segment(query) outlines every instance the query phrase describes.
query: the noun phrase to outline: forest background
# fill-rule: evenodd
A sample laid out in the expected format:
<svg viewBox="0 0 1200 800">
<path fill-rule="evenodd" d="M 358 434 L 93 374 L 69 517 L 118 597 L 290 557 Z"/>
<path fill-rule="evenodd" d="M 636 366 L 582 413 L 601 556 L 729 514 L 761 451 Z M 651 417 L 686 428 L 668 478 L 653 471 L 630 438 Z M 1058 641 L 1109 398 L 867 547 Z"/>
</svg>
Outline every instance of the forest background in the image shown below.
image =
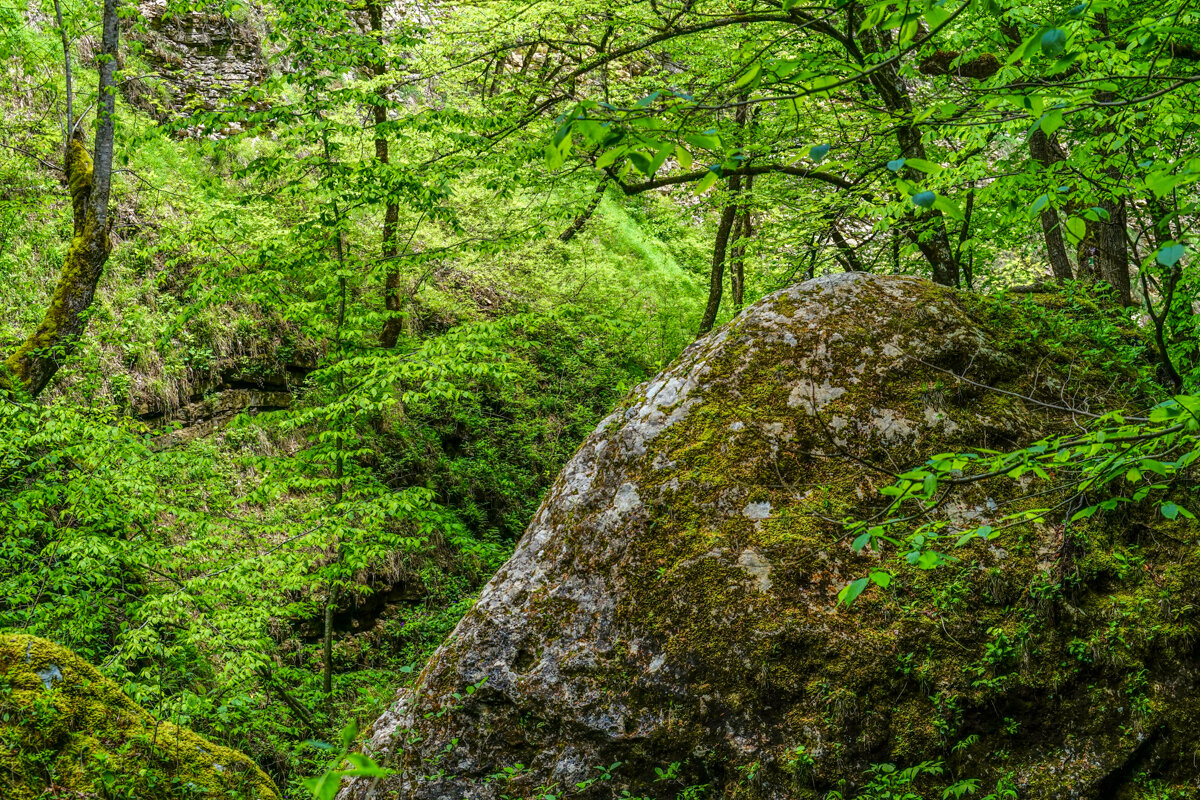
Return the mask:
<svg viewBox="0 0 1200 800">
<path fill-rule="evenodd" d="M 50 637 L 95 663 L 148 710 L 250 754 L 293 798 L 330 757 L 321 746 L 351 721 L 365 726 L 442 640 L 513 546 L 563 462 L 627 391 L 751 301 L 810 276 L 846 270 L 916 275 L 1025 304 L 1030 337 L 1065 335 L 1063 323 L 1098 330 L 1113 346 L 1097 356 L 1136 365 L 1152 394 L 1190 398 L 1200 376 L 1193 242 L 1197 217 L 1200 25 L 1188 2 L 805 4 L 791 0 L 621 0 L 601 8 L 582 0 L 385 4 L 376 0 L 141 4 L 63 0 L 0 6 L 0 303 L 0 352 L 6 357 L 0 420 L 0 629 Z M 218 89 L 187 77 L 161 32 L 171 22 L 249 42 L 249 79 Z M 1064 314 L 1048 319 L 1044 295 Z"/>
</svg>

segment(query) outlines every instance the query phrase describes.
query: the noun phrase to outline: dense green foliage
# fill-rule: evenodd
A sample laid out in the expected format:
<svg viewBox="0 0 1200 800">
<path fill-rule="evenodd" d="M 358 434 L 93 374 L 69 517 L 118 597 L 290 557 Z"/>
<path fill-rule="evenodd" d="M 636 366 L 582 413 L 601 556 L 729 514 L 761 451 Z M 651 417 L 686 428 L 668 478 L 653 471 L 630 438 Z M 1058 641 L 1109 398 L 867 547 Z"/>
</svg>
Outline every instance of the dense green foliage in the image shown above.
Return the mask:
<svg viewBox="0 0 1200 800">
<path fill-rule="evenodd" d="M 0 630 L 36 634 L 71 648 L 153 713 L 249 754 L 293 798 L 330 755 L 306 742 L 330 740 L 350 721 L 365 725 L 447 634 L 520 535 L 564 461 L 621 396 L 746 303 L 802 278 L 843 269 L 916 274 L 989 294 L 1014 286 L 1063 292 L 1072 314 L 1051 316 L 1023 306 L 1028 337 L 1064 336 L 1053 325 L 1100 326 L 1114 343 L 1108 354 L 1140 374 L 1147 412 L 1098 410 L 1078 435 L 1047 440 L 1016 453 L 947 454 L 898 477 L 882 522 L 850 523 L 860 547 L 893 545 L 922 567 L 944 562 L 952 540 L 1001 534 L 909 524 L 936 504 L 940 488 L 995 473 L 1075 485 L 1064 516 L 1074 521 L 1147 500 L 1166 518 L 1190 515 L 1200 393 L 1200 310 L 1196 309 L 1200 18 L 1188 3 L 800 3 L 795 0 L 621 0 L 614 2 L 502 0 L 394 7 L 320 0 L 171 4 L 153 20 L 127 1 L 123 7 L 110 255 L 83 333 L 45 348 L 58 372 L 37 397 L 3 375 L 0 403 Z M 42 321 L 72 243 L 72 198 L 64 182 L 64 105 L 96 106 L 100 2 L 23 0 L 0 10 L 0 350 L 8 357 Z M 261 42 L 262 75 L 211 96 L 174 89 L 185 73 L 160 30 L 173 17 Z M 858 795 L 910 779 L 879 770 Z M 1064 510 L 1031 508 L 1013 522 Z"/>
</svg>

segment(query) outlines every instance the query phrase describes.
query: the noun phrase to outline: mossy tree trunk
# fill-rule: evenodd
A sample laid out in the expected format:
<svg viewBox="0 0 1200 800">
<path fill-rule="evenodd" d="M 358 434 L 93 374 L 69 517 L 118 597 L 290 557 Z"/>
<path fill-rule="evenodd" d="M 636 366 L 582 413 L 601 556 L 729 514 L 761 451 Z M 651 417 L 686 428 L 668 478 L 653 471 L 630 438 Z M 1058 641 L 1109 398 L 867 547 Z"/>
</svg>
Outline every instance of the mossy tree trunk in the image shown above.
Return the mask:
<svg viewBox="0 0 1200 800">
<path fill-rule="evenodd" d="M 88 309 L 91 305 L 111 247 L 109 209 L 115 124 L 115 75 L 119 33 L 118 14 L 119 0 L 105 0 L 98 67 L 99 77 L 98 120 L 93 155 L 87 154 L 82 135 L 72 120 L 68 120 L 64 159 L 64 167 L 72 201 L 74 232 L 50 304 L 37 328 L 4 362 L 4 371 L 0 373 L 0 388 L 19 388 L 35 397 L 42 392 L 57 371 L 62 360 L 74 347 L 86 326 Z M 69 76 L 71 63 L 67 60 L 64 65 Z"/>
</svg>

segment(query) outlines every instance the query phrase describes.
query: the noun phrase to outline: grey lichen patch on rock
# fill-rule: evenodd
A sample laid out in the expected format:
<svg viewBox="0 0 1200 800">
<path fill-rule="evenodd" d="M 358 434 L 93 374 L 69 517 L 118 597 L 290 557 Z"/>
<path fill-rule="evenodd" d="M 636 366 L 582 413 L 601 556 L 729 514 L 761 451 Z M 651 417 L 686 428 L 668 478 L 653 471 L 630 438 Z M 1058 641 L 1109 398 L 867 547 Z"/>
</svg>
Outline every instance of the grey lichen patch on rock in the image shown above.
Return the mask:
<svg viewBox="0 0 1200 800">
<path fill-rule="evenodd" d="M 51 689 L 54 683 L 63 679 L 63 676 L 58 664 L 46 664 L 44 668 L 35 670 L 35 674 L 39 677 L 47 690 Z"/>
<path fill-rule="evenodd" d="M 1028 798 L 1091 796 L 1124 786 L 1139 768 L 1152 768 L 1172 780 L 1194 781 L 1188 748 L 1200 739 L 1200 699 L 1167 704 L 1166 696 L 1200 698 L 1196 621 L 1175 615 L 1183 607 L 1200 608 L 1200 581 L 1188 578 L 1198 558 L 1164 538 L 1148 556 L 1177 598 L 1164 610 L 1153 581 L 1137 613 L 1156 627 L 1152 638 L 1129 626 L 1120 657 L 1082 662 L 1078 642 L 1104 642 L 1132 592 L 1073 548 L 1056 522 L 1009 531 L 1001 549 L 980 540 L 963 549 L 959 564 L 927 573 L 902 570 L 887 592 L 870 592 L 850 611 L 835 608 L 838 589 L 880 565 L 880 555 L 854 552 L 838 519 L 875 514 L 889 476 L 944 451 L 1015 447 L 1072 424 L 1029 398 L 1055 399 L 1047 389 L 1069 379 L 1076 397 L 1101 407 L 1115 376 L 1095 374 L 1070 348 L 1017 337 L 1019 312 L 1004 304 L 910 278 L 844 274 L 806 282 L 769 296 L 691 347 L 601 424 L 563 471 L 511 557 L 406 695 L 372 728 L 369 749 L 397 772 L 376 790 L 418 800 L 518 797 L 567 792 L 595 777 L 595 767 L 622 762 L 616 781 L 589 792 L 673 797 L 679 787 L 656 782 L 654 769 L 679 761 L 681 785 L 703 784 L 728 797 L 819 798 L 842 779 L 854 783 L 870 763 L 955 758 L 954 772 L 992 779 L 1010 772 Z M 1023 503 L 1012 484 L 987 484 L 960 491 L 945 504 L 950 516 L 974 524 L 993 520 Z M 1131 669 L 1146 688 L 1140 711 L 1111 699 L 1129 696 Z M 788 765 L 799 746 L 816 760 L 802 775 Z M 487 778 L 519 762 L 526 767 L 509 780 Z M 365 784 L 343 789 L 345 800 L 366 800 Z M 1067 558 L 1079 577 L 1066 598 Z M 1064 753 L 1089 754 L 1064 770 Z M 1050 573 L 1039 567 L 1050 551 L 1058 555 Z M 995 656 L 999 630 L 1012 650 Z M 951 748 L 972 735 L 972 748 Z"/>
</svg>

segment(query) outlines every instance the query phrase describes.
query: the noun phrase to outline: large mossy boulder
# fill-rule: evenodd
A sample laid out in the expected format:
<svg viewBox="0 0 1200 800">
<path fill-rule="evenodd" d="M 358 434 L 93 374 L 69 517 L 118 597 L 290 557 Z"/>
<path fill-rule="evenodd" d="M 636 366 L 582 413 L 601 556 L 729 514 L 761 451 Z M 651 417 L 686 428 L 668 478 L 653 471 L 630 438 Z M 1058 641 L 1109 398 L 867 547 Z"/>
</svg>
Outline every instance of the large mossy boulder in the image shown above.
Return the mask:
<svg viewBox="0 0 1200 800">
<path fill-rule="evenodd" d="M 694 346 L 603 421 L 560 475 L 512 556 L 420 676 L 373 728 L 366 748 L 395 772 L 374 795 L 435 799 L 572 796 L 817 798 L 838 787 L 850 798 L 868 782 L 897 785 L 914 775 L 915 796 L 935 798 L 954 780 L 979 779 L 979 797 L 1008 785 L 1022 798 L 1166 797 L 1165 788 L 1196 792 L 1200 753 L 1199 562 L 1183 523 L 1146 528 L 1130 516 L 1068 527 L 1069 497 L 1010 481 L 976 486 L 946 498 L 935 512 L 971 528 L 1023 507 L 1058 506 L 1042 523 L 1011 527 L 995 541 L 977 540 L 956 552 L 960 560 L 930 571 L 896 567 L 899 557 L 854 551 L 841 519 L 870 517 L 882 508 L 878 492 L 896 474 L 944 451 L 1011 448 L 1087 422 L 1081 411 L 1131 403 L 1128 375 L 1116 371 L 1086 325 L 1055 327 L 1044 314 L 907 278 L 846 274 L 810 281 L 767 297 Z M 899 575 L 886 590 L 872 590 L 848 609 L 835 604 L 839 590 L 886 560 Z M 343 799 L 364 800 L 372 790 L 364 783 L 343 788 Z"/>
<path fill-rule="evenodd" d="M 179 798 L 243 798 L 247 800 L 279 800 L 271 780 L 245 755 L 210 742 L 190 731 L 156 719 L 124 694 L 119 687 L 69 650 L 44 639 L 23 635 L 4 635 L 0 637 L 0 796 L 7 800 L 32 800 L 36 798 L 102 798 L 106 800 L 165 800 Z"/>
</svg>

